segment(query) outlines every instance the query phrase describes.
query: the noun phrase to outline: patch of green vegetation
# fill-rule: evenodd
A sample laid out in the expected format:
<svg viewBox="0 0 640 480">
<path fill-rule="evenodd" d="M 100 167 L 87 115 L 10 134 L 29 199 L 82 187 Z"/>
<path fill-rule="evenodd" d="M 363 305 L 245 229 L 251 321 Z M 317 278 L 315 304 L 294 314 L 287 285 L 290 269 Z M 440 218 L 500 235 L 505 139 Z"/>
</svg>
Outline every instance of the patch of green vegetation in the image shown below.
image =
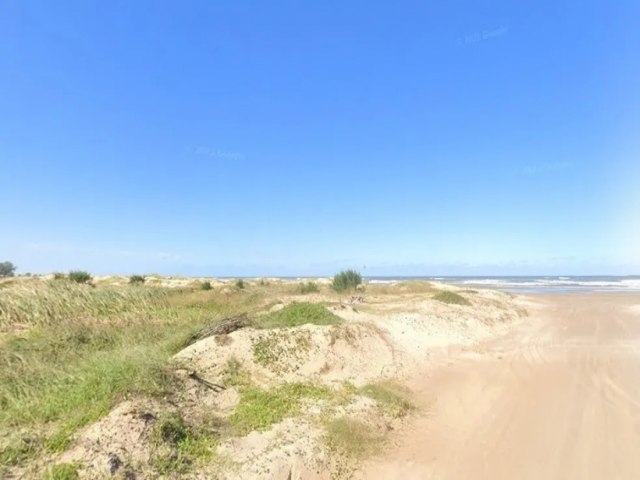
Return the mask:
<svg viewBox="0 0 640 480">
<path fill-rule="evenodd" d="M 146 279 L 145 276 L 141 275 L 131 275 L 129 278 L 129 284 L 135 285 L 139 285 L 144 284 Z"/>
<path fill-rule="evenodd" d="M 78 469 L 78 465 L 74 463 L 60 463 L 50 467 L 45 474 L 44 478 L 47 480 L 74 480 L 79 478 Z"/>
<path fill-rule="evenodd" d="M 181 349 L 187 340 L 217 319 L 240 313 L 258 304 L 265 297 L 253 296 L 232 297 L 211 292 L 109 286 L 90 287 L 66 281 L 12 286 L 0 289 L 0 329 L 7 332 L 0 343 L 0 431 L 17 433 L 0 438 L 0 464 L 19 466 L 46 451 L 59 452 L 66 448 L 78 428 L 102 417 L 121 399 L 131 396 L 162 396 L 172 391 L 174 378 L 167 366 L 167 360 Z"/>
<path fill-rule="evenodd" d="M 92 276 L 88 272 L 84 271 L 77 270 L 75 271 L 70 271 L 68 275 L 69 280 L 76 283 L 85 284 L 91 282 Z"/>
<path fill-rule="evenodd" d="M 202 428 L 195 428 L 187 424 L 179 413 L 175 412 L 167 415 L 155 425 L 151 437 L 151 441 L 154 448 L 151 462 L 155 470 L 162 475 L 183 474 L 191 470 L 194 465 L 208 463 L 215 455 L 215 450 L 219 442 L 220 436 L 218 430 L 209 426 Z"/>
<path fill-rule="evenodd" d="M 0 450 L 0 473 L 2 473 L 1 466 L 11 466 L 16 465 L 34 455 L 40 447 L 39 443 L 40 443 L 39 439 L 27 437 L 8 439 Z"/>
<path fill-rule="evenodd" d="M 356 289 L 358 286 L 362 284 L 362 279 L 361 275 L 357 272 L 353 270 L 345 270 L 347 271 L 342 271 L 335 275 L 333 278 L 331 286 L 335 291 L 340 292 Z"/>
<path fill-rule="evenodd" d="M 404 387 L 394 382 L 388 381 L 384 381 L 363 386 L 359 389 L 359 393 L 375 400 L 384 412 L 394 418 L 400 418 L 416 408 L 410 400 L 410 392 Z"/>
<path fill-rule="evenodd" d="M 200 285 L 200 289 L 205 291 L 212 290 L 212 286 L 210 281 L 203 281 Z"/>
<path fill-rule="evenodd" d="M 241 363 L 234 357 L 232 357 L 227 362 L 222 372 L 223 381 L 225 386 L 248 386 L 251 382 L 250 374 L 242 369 Z"/>
<path fill-rule="evenodd" d="M 265 367 L 268 367 L 277 372 L 287 372 L 292 371 L 298 368 L 297 361 L 301 360 L 310 348 L 310 337 L 308 332 L 270 332 L 259 336 L 254 340 L 253 349 L 254 358 L 257 363 Z"/>
<path fill-rule="evenodd" d="M 235 284 L 236 288 L 240 289 L 244 289 L 245 287 L 245 283 L 243 279 L 238 279 Z"/>
<path fill-rule="evenodd" d="M 66 279 L 66 275 L 64 273 L 58 272 L 54 272 L 53 275 L 53 279 L 56 280 L 62 280 Z"/>
<path fill-rule="evenodd" d="M 384 439 L 384 437 L 376 432 L 373 428 L 362 422 L 345 417 L 342 417 L 329 421 L 326 427 L 326 435 L 325 440 L 328 447 L 333 452 L 360 460 L 376 453 L 381 449 Z"/>
<path fill-rule="evenodd" d="M 303 282 L 299 283 L 296 289 L 296 293 L 301 294 L 303 294 L 316 293 L 320 291 L 320 289 L 317 283 L 310 281 L 307 282 Z"/>
<path fill-rule="evenodd" d="M 325 325 L 332 325 L 341 323 L 342 319 L 328 310 L 325 306 L 316 303 L 302 302 L 293 302 L 279 310 L 272 312 L 258 320 L 259 325 L 264 328 L 281 328 L 294 327 L 306 324 Z"/>
<path fill-rule="evenodd" d="M 299 414 L 303 399 L 326 399 L 331 398 L 333 392 L 327 387 L 304 383 L 290 383 L 268 390 L 251 387 L 246 388 L 242 391 L 240 401 L 235 411 L 230 417 L 230 421 L 238 434 L 243 435 L 255 430 L 267 430 L 273 425 L 281 421 L 286 417 L 290 417 Z"/>
<path fill-rule="evenodd" d="M 465 298 L 459 294 L 455 292 L 449 291 L 441 291 L 433 296 L 433 299 L 449 304 L 461 305 L 468 306 L 472 304 Z"/>
</svg>

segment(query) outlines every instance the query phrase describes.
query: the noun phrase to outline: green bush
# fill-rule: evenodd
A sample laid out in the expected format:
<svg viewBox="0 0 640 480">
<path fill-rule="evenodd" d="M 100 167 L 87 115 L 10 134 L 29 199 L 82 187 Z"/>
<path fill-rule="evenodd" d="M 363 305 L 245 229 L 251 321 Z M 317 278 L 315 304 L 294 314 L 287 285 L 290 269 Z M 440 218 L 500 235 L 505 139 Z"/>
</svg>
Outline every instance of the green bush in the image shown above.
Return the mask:
<svg viewBox="0 0 640 480">
<path fill-rule="evenodd" d="M 58 272 L 54 272 L 53 277 L 54 280 L 62 280 L 66 279 L 66 275 L 64 273 Z"/>
<path fill-rule="evenodd" d="M 78 271 L 70 271 L 68 275 L 69 280 L 70 280 L 77 283 L 84 284 L 91 282 L 92 278 L 92 277 L 88 272 L 84 271 L 76 270 Z"/>
<path fill-rule="evenodd" d="M 316 293 L 320 291 L 319 286 L 314 282 L 308 281 L 310 282 L 303 283 L 305 282 L 300 283 L 297 288 L 297 293 L 304 294 L 312 293 Z"/>
<path fill-rule="evenodd" d="M 294 302 L 281 309 L 271 313 L 262 318 L 258 323 L 265 328 L 272 328 L 293 327 L 306 324 L 327 325 L 332 325 L 341 323 L 341 319 L 330 311 L 324 306 L 320 304 L 304 302 Z"/>
<path fill-rule="evenodd" d="M 345 270 L 347 271 L 342 271 L 335 275 L 332 282 L 332 287 L 335 291 L 340 292 L 348 290 L 352 290 L 358 287 L 362 283 L 362 279 L 361 275 L 357 272 L 353 270 Z"/>
<path fill-rule="evenodd" d="M 129 278 L 129 284 L 143 284 L 145 281 L 146 280 L 144 276 L 140 275 L 131 275 Z"/>
<path fill-rule="evenodd" d="M 211 282 L 209 281 L 205 281 L 200 284 L 200 289 L 203 290 L 211 290 L 212 288 Z"/>
<path fill-rule="evenodd" d="M 444 303 L 468 306 L 472 304 L 465 298 L 457 293 L 449 291 L 442 291 L 433 296 L 433 298 Z"/>
<path fill-rule="evenodd" d="M 243 279 L 238 279 L 235 284 L 235 286 L 239 289 L 243 289 L 245 288 L 245 284 Z"/>
</svg>

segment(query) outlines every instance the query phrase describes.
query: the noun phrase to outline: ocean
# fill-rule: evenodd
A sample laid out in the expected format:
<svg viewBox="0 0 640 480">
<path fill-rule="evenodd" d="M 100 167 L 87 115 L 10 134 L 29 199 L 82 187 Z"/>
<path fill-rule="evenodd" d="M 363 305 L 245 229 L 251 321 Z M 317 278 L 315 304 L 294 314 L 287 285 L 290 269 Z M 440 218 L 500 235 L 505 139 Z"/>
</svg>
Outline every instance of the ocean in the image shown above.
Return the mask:
<svg viewBox="0 0 640 480">
<path fill-rule="evenodd" d="M 409 280 L 424 280 L 437 281 L 477 288 L 488 287 L 516 293 L 544 293 L 593 292 L 640 292 L 640 276 L 632 276 L 486 276 L 443 276 L 367 277 L 366 280 L 371 283 L 392 283 Z"/>
</svg>

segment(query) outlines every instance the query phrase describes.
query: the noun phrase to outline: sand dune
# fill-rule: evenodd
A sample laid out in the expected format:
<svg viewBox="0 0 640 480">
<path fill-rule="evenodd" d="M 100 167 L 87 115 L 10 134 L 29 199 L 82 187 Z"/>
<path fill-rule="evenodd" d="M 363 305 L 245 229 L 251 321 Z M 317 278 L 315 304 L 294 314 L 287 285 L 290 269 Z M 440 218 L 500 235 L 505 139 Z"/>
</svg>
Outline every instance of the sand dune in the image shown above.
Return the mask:
<svg viewBox="0 0 640 480">
<path fill-rule="evenodd" d="M 536 297 L 530 321 L 521 324 L 509 335 L 472 348 L 456 358 L 443 358 L 442 366 L 421 373 L 412 383 L 426 413 L 405 430 L 396 434 L 396 445 L 382 457 L 368 463 L 359 473 L 360 478 L 417 479 L 636 479 L 640 477 L 640 313 L 637 308 L 638 295 L 587 294 L 560 296 Z"/>
</svg>

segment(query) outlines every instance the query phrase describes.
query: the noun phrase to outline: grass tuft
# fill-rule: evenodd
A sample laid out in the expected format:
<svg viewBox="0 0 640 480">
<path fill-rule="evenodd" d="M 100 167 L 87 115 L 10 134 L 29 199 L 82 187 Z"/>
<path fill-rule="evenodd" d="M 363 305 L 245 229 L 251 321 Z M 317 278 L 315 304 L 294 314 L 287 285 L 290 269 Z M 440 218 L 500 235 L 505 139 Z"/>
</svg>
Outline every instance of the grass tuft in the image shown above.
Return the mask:
<svg viewBox="0 0 640 480">
<path fill-rule="evenodd" d="M 359 389 L 359 393 L 375 400 L 384 412 L 394 418 L 398 418 L 406 416 L 410 412 L 416 408 L 410 399 L 410 393 L 408 389 L 394 382 L 388 381 L 383 381 L 366 385 Z"/>
<path fill-rule="evenodd" d="M 325 440 L 330 450 L 339 454 L 361 460 L 380 451 L 384 440 L 384 437 L 376 432 L 373 428 L 362 422 L 344 417 L 340 417 L 329 422 L 326 427 L 326 435 Z"/>
<path fill-rule="evenodd" d="M 52 466 L 48 469 L 44 476 L 45 480 L 75 480 L 79 478 L 78 469 L 77 464 L 73 463 L 61 463 Z"/>
<path fill-rule="evenodd" d="M 168 475 L 183 474 L 189 472 L 195 464 L 203 464 L 209 462 L 215 455 L 215 451 L 220 439 L 219 430 L 206 425 L 196 428 L 188 425 L 177 411 L 168 414 L 156 424 L 152 433 L 151 440 L 154 449 L 151 462 L 156 472 L 162 475 Z"/>
<path fill-rule="evenodd" d="M 331 285 L 334 290 L 338 292 L 342 292 L 348 290 L 353 290 L 362 284 L 362 279 L 361 275 L 357 272 L 353 270 L 347 270 L 340 272 L 334 276 Z"/>
<path fill-rule="evenodd" d="M 468 306 L 472 304 L 464 297 L 457 293 L 449 291 L 441 291 L 433 296 L 433 299 L 444 303 L 451 304 Z"/>
<path fill-rule="evenodd" d="M 68 275 L 68 279 L 73 282 L 81 284 L 87 284 L 91 282 L 92 276 L 88 272 L 84 271 L 77 270 L 75 271 L 70 271 Z"/>
<path fill-rule="evenodd" d="M 131 275 L 129 278 L 129 284 L 135 285 L 139 285 L 144 284 L 146 279 L 145 276 L 141 275 Z"/>
<path fill-rule="evenodd" d="M 296 289 L 296 293 L 301 294 L 303 294 L 316 293 L 320 291 L 320 289 L 317 283 L 310 281 L 307 282 L 303 282 L 299 283 Z"/>
</svg>

